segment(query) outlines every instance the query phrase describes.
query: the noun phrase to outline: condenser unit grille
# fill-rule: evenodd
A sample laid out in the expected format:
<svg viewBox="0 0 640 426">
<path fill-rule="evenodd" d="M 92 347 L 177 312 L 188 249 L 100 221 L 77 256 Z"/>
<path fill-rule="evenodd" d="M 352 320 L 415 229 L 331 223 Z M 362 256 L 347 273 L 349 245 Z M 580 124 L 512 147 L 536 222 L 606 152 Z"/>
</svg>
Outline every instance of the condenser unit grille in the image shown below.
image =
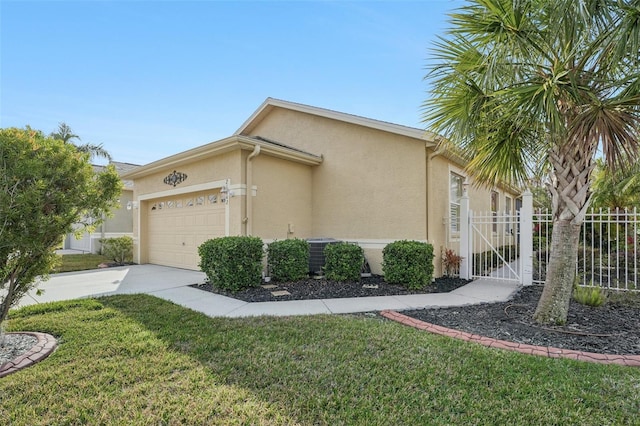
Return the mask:
<svg viewBox="0 0 640 426">
<path fill-rule="evenodd" d="M 326 246 L 330 244 L 334 244 L 340 242 L 340 241 L 330 238 L 315 238 L 307 240 L 309 244 L 310 251 L 309 264 L 309 272 L 313 275 L 323 275 L 323 271 L 322 269 L 325 264 L 325 259 L 324 250 Z"/>
</svg>

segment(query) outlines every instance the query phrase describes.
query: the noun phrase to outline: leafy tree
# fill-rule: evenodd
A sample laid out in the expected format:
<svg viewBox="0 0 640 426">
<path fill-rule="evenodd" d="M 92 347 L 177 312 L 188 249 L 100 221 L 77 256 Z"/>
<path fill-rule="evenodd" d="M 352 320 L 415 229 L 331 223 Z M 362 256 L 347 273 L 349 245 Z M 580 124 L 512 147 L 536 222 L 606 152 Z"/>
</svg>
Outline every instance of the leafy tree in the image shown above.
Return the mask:
<svg viewBox="0 0 640 426">
<path fill-rule="evenodd" d="M 72 231 L 72 224 L 79 222 L 83 215 L 101 218 L 103 212 L 107 212 L 116 205 L 122 185 L 115 169 L 110 165 L 103 173 L 95 174 L 89 160 L 88 154 L 80 153 L 72 145 L 45 137 L 41 131 L 26 129 L 8 128 L 0 131 L 0 323 L 4 320 L 10 307 L 25 293 L 36 285 L 40 276 L 46 277 L 56 259 L 55 250 L 64 235 Z"/>
<path fill-rule="evenodd" d="M 549 176 L 548 186 L 552 198 L 553 234 L 544 290 L 534 316 L 538 323 L 562 323 L 566 321 L 574 278 L 580 228 L 591 199 L 590 184 L 596 152 L 600 149 L 609 167 L 616 168 L 623 159 L 638 159 L 640 115 L 640 58 L 640 0 L 473 0 L 450 15 L 451 28 L 446 38 L 440 38 L 433 51 L 434 66 L 426 77 L 432 84 L 432 98 L 425 102 L 425 120 L 433 129 L 446 137 L 444 143 L 458 148 L 470 159 L 468 170 L 480 183 L 493 184 L 500 180 L 522 185 L 545 169 Z"/>
<path fill-rule="evenodd" d="M 73 133 L 72 129 L 65 122 L 59 123 L 57 131 L 51 133 L 50 135 L 53 139 L 60 140 L 66 143 L 74 145 L 80 152 L 89 154 L 91 159 L 95 157 L 103 158 L 111 161 L 112 159 L 111 155 L 104 149 L 102 144 L 93 144 L 87 143 L 79 144 L 72 141 L 75 140 L 79 141 L 81 140 L 79 136 Z"/>
</svg>

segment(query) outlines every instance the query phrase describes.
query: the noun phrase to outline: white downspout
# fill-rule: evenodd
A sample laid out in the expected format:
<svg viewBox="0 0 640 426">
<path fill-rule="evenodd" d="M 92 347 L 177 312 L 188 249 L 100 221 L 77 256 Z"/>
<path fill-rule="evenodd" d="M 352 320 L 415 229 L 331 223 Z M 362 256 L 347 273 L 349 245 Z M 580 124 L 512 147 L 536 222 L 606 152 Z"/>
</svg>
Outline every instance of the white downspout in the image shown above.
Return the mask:
<svg viewBox="0 0 640 426">
<path fill-rule="evenodd" d="M 253 188 L 252 179 L 252 160 L 260 154 L 261 149 L 260 145 L 255 145 L 253 152 L 247 157 L 246 162 L 246 197 L 246 235 L 252 235 L 253 209 L 252 197 L 252 186 Z"/>
<path fill-rule="evenodd" d="M 433 159 L 438 156 L 442 154 L 445 150 L 441 147 L 437 147 L 431 154 L 427 154 L 427 173 L 426 171 L 427 178 L 426 189 L 427 193 L 426 200 L 426 212 L 425 210 L 427 226 L 426 227 L 426 237 L 428 241 L 433 239 L 433 235 L 431 234 L 429 210 L 431 206 L 430 197 L 432 197 L 432 177 Z"/>
</svg>

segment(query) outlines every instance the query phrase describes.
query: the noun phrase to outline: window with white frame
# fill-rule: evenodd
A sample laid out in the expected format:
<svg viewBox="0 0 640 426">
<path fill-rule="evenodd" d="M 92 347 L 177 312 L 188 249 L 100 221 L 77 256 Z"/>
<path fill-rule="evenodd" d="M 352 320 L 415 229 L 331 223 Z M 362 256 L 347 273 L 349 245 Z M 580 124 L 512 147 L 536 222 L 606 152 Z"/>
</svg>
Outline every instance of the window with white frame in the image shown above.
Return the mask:
<svg viewBox="0 0 640 426">
<path fill-rule="evenodd" d="M 460 230 L 460 200 L 463 194 L 463 183 L 465 179 L 464 177 L 452 172 L 450 174 L 450 228 L 451 234 L 459 234 Z"/>
<path fill-rule="evenodd" d="M 491 191 L 491 210 L 493 218 L 492 231 L 497 234 L 497 218 L 499 206 L 499 196 L 498 192 L 494 191 Z"/>
<path fill-rule="evenodd" d="M 513 217 L 512 205 L 512 201 L 511 197 L 507 196 L 505 198 L 505 209 L 507 224 L 507 231 L 509 234 L 513 234 L 513 227 L 512 223 Z"/>
</svg>

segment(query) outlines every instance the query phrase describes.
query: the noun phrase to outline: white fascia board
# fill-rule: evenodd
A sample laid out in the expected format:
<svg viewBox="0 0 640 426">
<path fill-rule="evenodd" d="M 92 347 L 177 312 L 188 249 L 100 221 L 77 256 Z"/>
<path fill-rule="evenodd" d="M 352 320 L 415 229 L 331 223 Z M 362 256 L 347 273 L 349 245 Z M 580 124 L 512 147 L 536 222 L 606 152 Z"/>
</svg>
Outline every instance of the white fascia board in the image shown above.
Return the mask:
<svg viewBox="0 0 640 426">
<path fill-rule="evenodd" d="M 233 135 L 240 135 L 252 128 L 252 124 L 256 124 L 260 117 L 272 107 L 278 107 L 292 110 L 358 125 L 425 141 L 430 145 L 436 145 L 435 141 L 436 135 L 427 131 L 410 127 L 354 115 L 317 107 L 280 100 L 271 98 L 267 98 L 263 103 L 243 124 Z"/>
<path fill-rule="evenodd" d="M 238 138 L 234 136 L 223 139 L 213 142 L 185 151 L 176 154 L 156 161 L 140 167 L 130 172 L 123 175 L 122 178 L 133 179 L 141 177 L 169 167 L 174 167 L 196 160 L 212 156 L 221 154 L 225 152 L 232 151 L 237 143 Z"/>
<path fill-rule="evenodd" d="M 218 180 L 210 182 L 188 186 L 150 193 L 140 195 L 137 199 L 140 201 L 144 201 L 157 198 L 161 198 L 189 193 L 209 190 L 214 189 L 221 188 L 227 184 L 227 180 Z"/>
<path fill-rule="evenodd" d="M 230 137 L 191 149 L 140 167 L 122 177 L 131 180 L 145 176 L 166 168 L 178 167 L 191 162 L 218 155 L 238 149 L 252 149 L 257 145 L 261 146 L 262 152 L 273 156 L 310 165 L 319 165 L 322 161 L 322 157 L 317 156 L 292 149 L 263 142 L 244 136 L 235 135 Z"/>
</svg>

